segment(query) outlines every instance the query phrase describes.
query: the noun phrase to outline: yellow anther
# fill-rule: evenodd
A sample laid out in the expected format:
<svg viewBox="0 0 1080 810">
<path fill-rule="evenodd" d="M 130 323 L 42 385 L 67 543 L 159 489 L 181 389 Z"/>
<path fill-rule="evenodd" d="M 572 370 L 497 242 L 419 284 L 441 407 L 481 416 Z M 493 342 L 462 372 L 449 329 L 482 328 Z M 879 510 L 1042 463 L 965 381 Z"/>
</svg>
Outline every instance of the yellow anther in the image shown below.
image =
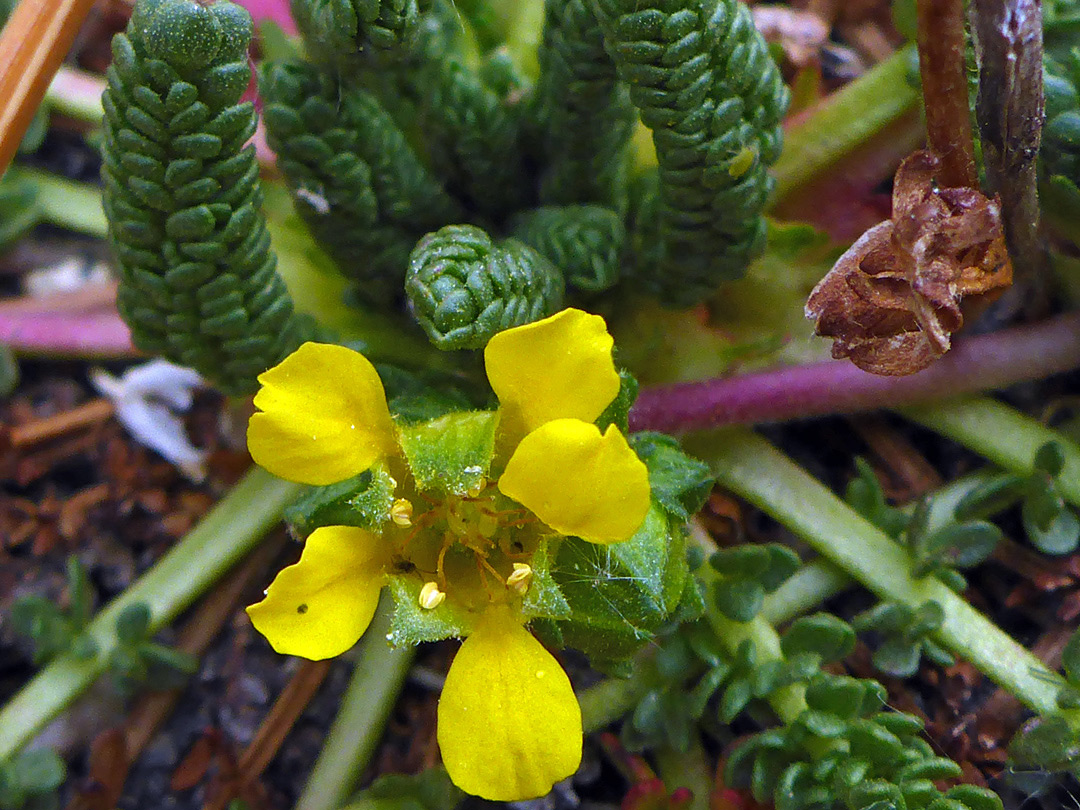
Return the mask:
<svg viewBox="0 0 1080 810">
<path fill-rule="evenodd" d="M 533 569 L 528 564 L 520 563 L 513 563 L 513 571 L 509 576 L 506 581 L 507 586 L 515 591 L 519 594 L 524 595 L 531 583 L 533 575 Z"/>
<path fill-rule="evenodd" d="M 394 500 L 390 510 L 390 515 L 393 522 L 397 525 L 403 527 L 408 527 L 412 525 L 413 506 L 409 500 L 402 498 Z"/>
<path fill-rule="evenodd" d="M 482 479 L 468 489 L 467 493 L 469 497 L 474 498 L 478 497 L 484 490 L 487 484 L 486 479 Z"/>
<path fill-rule="evenodd" d="M 446 596 L 445 592 L 441 591 L 435 581 L 429 581 L 424 584 L 419 595 L 419 604 L 424 609 L 430 610 L 436 608 L 445 600 Z"/>
</svg>

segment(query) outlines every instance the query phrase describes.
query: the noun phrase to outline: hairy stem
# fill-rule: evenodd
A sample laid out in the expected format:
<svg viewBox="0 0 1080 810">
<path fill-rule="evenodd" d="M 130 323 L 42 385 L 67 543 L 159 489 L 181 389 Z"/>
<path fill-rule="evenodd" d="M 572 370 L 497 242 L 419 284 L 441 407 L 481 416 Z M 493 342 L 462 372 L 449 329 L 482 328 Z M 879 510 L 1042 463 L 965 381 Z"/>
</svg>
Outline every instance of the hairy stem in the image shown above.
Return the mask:
<svg viewBox="0 0 1080 810">
<path fill-rule="evenodd" d="M 804 538 L 814 549 L 884 600 L 900 601 L 916 608 L 931 599 L 940 603 L 947 618 L 935 637 L 951 651 L 975 665 L 983 673 L 1038 714 L 1057 711 L 1056 698 L 1064 680 L 933 576 L 915 580 L 910 574 L 911 563 L 907 552 L 858 514 L 766 440 L 743 428 L 692 436 L 687 443 L 689 450 L 710 464 L 719 482 Z M 1080 726 L 1080 715 L 1069 719 Z M 995 431 L 995 440 L 1003 437 Z"/>
<path fill-rule="evenodd" d="M 927 125 L 928 145 L 942 160 L 938 181 L 946 187 L 977 187 L 973 138 L 971 130 L 965 60 L 964 0 L 917 0 L 917 35 L 921 76 Z"/>
<path fill-rule="evenodd" d="M 152 634 L 170 622 L 221 577 L 259 542 L 267 530 L 280 520 L 282 510 L 299 492 L 299 485 L 283 481 L 256 467 L 223 499 L 204 518 L 181 542 L 117 598 L 97 614 L 86 630 L 97 642 L 98 652 L 93 659 L 81 660 L 66 652 L 47 665 L 0 710 L 0 761 L 10 756 L 31 740 L 57 715 L 70 705 L 105 669 L 107 661 L 117 642 L 115 627 L 118 616 L 129 606 L 141 602 L 149 608 L 151 616 L 149 630 Z"/>
<path fill-rule="evenodd" d="M 1074 339 L 1080 327 L 1080 313 L 1066 314 L 1036 324 L 960 340 L 948 354 L 926 370 L 904 377 L 883 377 L 864 372 L 843 360 L 724 378 L 643 389 L 631 413 L 631 428 L 678 432 L 735 424 L 758 423 L 906 405 L 959 394 L 1004 387 L 1020 381 L 1038 379 L 1080 366 L 1080 342 Z"/>
</svg>

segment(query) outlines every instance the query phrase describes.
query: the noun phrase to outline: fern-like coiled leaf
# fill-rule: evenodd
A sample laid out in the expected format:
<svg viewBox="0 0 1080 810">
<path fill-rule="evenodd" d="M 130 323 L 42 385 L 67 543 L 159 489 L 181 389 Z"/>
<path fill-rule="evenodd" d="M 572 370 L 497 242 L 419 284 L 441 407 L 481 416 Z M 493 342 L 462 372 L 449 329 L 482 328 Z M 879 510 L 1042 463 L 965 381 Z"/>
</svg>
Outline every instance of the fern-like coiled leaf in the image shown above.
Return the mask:
<svg viewBox="0 0 1080 810">
<path fill-rule="evenodd" d="M 483 229 L 469 225 L 451 225 L 424 237 L 416 246 L 411 257 L 406 286 L 413 314 L 436 346 L 442 349 L 482 348 L 493 335 L 503 330 L 535 321 L 554 313 L 563 305 L 564 281 L 557 268 L 533 249 L 513 238 L 495 244 Z"/>
<path fill-rule="evenodd" d="M 615 66 L 605 50 L 602 30 L 588 0 L 546 3 L 544 34 L 539 53 L 540 73 L 535 91 L 532 113 L 537 123 L 537 136 L 545 167 L 541 178 L 540 199 L 544 204 L 565 205 L 580 203 L 596 203 L 624 213 L 627 205 L 627 181 L 630 157 L 629 142 L 637 116 L 626 85 L 618 79 Z"/>
<path fill-rule="evenodd" d="M 383 51 L 396 49 L 408 41 L 415 32 L 419 16 L 417 0 L 291 0 L 290 5 L 293 17 L 309 46 L 312 57 L 329 63 L 349 66 L 355 63 L 355 58 L 370 46 Z"/>
<path fill-rule="evenodd" d="M 238 102 L 251 77 L 246 56 L 252 29 L 249 13 L 228 1 L 206 6 L 190 0 L 139 0 L 127 30 L 113 38 L 113 60 L 103 101 L 105 116 L 103 151 L 104 206 L 121 276 L 117 304 L 139 347 L 193 367 L 231 393 L 251 392 L 256 386 L 256 376 L 296 347 L 306 334 L 303 323 L 293 312 L 291 300 L 279 275 L 263 215 L 254 147 L 244 145 L 256 128 L 252 104 Z"/>
<path fill-rule="evenodd" d="M 604 31 L 606 44 L 644 124 L 652 130 L 658 161 L 657 200 L 650 215 L 638 220 L 648 230 L 635 240 L 651 246 L 638 270 L 643 285 L 671 306 L 690 306 L 711 294 L 719 282 L 739 277 L 764 247 L 766 225 L 761 214 L 772 187 L 766 168 L 778 158 L 781 146 L 780 122 L 790 95 L 746 7 L 735 0 L 592 0 Z"/>
<path fill-rule="evenodd" d="M 410 251 L 420 235 L 460 216 L 460 210 L 423 166 L 392 119 L 371 94 L 359 88 L 347 87 L 312 65 L 298 63 L 264 65 L 259 75 L 268 137 L 295 196 L 298 211 L 345 275 L 358 283 L 357 292 L 365 302 L 384 305 L 401 296 Z"/>
<path fill-rule="evenodd" d="M 446 24 L 440 24 L 439 17 L 444 13 L 437 9 L 430 12 L 431 24 L 424 27 L 421 43 L 413 55 L 413 61 L 421 63 L 411 73 L 412 94 L 418 109 L 418 123 L 431 165 L 450 191 L 471 209 L 498 220 L 521 204 L 527 191 L 526 176 L 519 146 L 519 115 L 446 45 Z"/>
<path fill-rule="evenodd" d="M 618 280 L 623 247 L 625 240 L 625 228 L 620 217 L 611 209 L 596 205 L 570 205 L 566 206 L 547 206 L 528 211 L 515 218 L 513 225 L 513 235 L 548 259 L 563 273 L 567 286 L 588 293 L 597 293 L 611 288 Z"/>
</svg>

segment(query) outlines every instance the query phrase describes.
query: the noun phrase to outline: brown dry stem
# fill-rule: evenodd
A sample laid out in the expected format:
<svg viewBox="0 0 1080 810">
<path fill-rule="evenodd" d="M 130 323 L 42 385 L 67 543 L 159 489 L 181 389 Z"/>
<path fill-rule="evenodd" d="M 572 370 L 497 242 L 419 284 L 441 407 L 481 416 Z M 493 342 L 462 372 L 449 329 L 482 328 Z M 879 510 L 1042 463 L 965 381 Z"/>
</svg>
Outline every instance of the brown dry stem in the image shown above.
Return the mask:
<svg viewBox="0 0 1080 810">
<path fill-rule="evenodd" d="M 973 138 L 971 128 L 965 62 L 964 0 L 917 0 L 917 35 L 921 78 L 926 116 L 928 147 L 942 159 L 937 181 L 945 187 L 977 187 Z"/>
<path fill-rule="evenodd" d="M 927 366 L 950 349 L 951 335 L 962 326 L 961 299 L 993 295 L 1012 282 L 1012 269 L 1005 246 L 998 202 L 971 188 L 941 188 L 934 182 L 942 168 L 942 161 L 930 151 L 917 151 L 903 161 L 896 174 L 893 196 L 893 218 L 870 229 L 846 252 L 813 291 L 806 305 L 806 316 L 815 320 L 817 334 L 834 338 L 833 357 L 848 357 L 859 367 L 872 373 L 894 376 L 910 374 Z"/>
</svg>

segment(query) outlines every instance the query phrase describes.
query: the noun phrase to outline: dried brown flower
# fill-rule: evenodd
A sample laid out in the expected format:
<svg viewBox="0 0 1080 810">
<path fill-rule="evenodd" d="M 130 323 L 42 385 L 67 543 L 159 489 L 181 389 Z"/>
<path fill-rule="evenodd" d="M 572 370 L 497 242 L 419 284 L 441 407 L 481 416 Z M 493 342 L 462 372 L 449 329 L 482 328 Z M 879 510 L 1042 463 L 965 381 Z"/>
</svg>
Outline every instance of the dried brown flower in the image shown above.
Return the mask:
<svg viewBox="0 0 1080 810">
<path fill-rule="evenodd" d="M 893 218 L 869 229 L 838 261 L 812 292 L 806 304 L 806 316 L 815 320 L 817 334 L 835 339 L 831 354 L 836 358 L 849 357 L 857 366 L 871 373 L 894 376 L 909 374 L 925 368 L 949 349 L 951 335 L 964 324 L 960 303 L 964 297 L 993 297 L 1012 283 L 1012 268 L 1005 245 L 998 202 L 971 188 L 937 188 L 933 177 L 941 161 L 930 151 L 916 151 L 901 163 L 894 180 Z"/>
</svg>

